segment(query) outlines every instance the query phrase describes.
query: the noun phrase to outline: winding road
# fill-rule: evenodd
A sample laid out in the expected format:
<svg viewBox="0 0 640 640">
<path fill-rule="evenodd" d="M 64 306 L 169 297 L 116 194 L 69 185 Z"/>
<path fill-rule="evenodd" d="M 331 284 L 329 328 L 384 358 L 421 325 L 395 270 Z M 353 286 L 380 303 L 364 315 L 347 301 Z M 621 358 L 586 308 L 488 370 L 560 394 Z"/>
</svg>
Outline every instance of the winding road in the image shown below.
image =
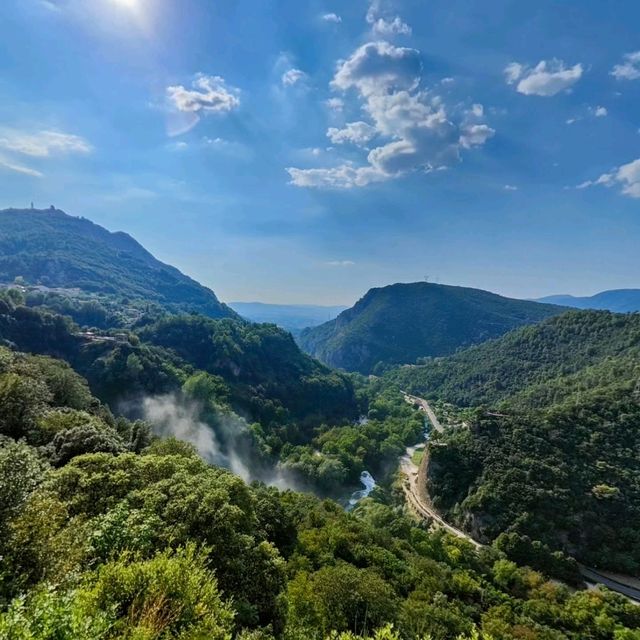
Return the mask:
<svg viewBox="0 0 640 640">
<path fill-rule="evenodd" d="M 444 432 L 444 430 L 435 413 L 425 399 L 409 394 L 403 392 L 405 400 L 411 404 L 417 405 L 421 411 L 423 411 L 427 416 L 432 427 L 437 431 Z"/>
<path fill-rule="evenodd" d="M 433 507 L 426 489 L 426 478 L 428 463 L 428 448 L 425 444 L 425 453 L 419 467 L 414 464 L 412 457 L 415 447 L 408 447 L 406 453 L 400 460 L 400 467 L 405 479 L 403 483 L 403 489 L 408 506 L 418 517 L 426 519 L 443 528 L 453 535 L 465 539 L 479 549 L 484 546 L 463 531 L 446 522 Z M 631 577 L 616 574 L 604 573 L 580 564 L 580 571 L 588 585 L 602 585 L 628 598 L 636 603 L 640 603 L 640 580 Z M 435 413 L 426 400 L 403 392 L 405 401 L 416 406 L 426 414 L 432 427 L 437 431 L 445 432 Z"/>
</svg>

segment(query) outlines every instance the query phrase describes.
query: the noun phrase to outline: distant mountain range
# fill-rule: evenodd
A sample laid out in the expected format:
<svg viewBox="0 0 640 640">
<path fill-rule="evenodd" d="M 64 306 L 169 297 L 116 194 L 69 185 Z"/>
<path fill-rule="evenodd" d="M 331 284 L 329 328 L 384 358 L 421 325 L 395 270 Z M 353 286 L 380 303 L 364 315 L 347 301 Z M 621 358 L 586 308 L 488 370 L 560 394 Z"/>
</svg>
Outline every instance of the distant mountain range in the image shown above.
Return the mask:
<svg viewBox="0 0 640 640">
<path fill-rule="evenodd" d="M 589 297 L 577 297 L 569 295 L 553 295 L 537 299 L 537 302 L 562 305 L 582 309 L 606 310 L 623 313 L 640 311 L 640 289 L 620 289 L 604 291 Z"/>
<path fill-rule="evenodd" d="M 332 319 L 347 308 L 346 306 L 293 305 L 268 304 L 257 302 L 231 302 L 227 304 L 244 318 L 253 322 L 275 324 L 294 333 L 298 332 L 305 328 L 316 326 Z"/>
<path fill-rule="evenodd" d="M 78 288 L 87 292 L 106 294 L 158 303 L 169 311 L 198 312 L 213 318 L 238 317 L 234 311 L 219 301 L 213 292 L 174 268 L 159 261 L 130 236 L 122 232 L 112 233 L 84 218 L 72 217 L 59 210 L 8 209 L 0 211 L 0 283 L 10 283 L 20 276 L 28 284 L 59 288 Z"/>
<path fill-rule="evenodd" d="M 377 364 L 411 364 L 421 357 L 449 355 L 460 348 L 497 337 L 516 327 L 537 322 L 565 311 L 563 307 L 507 298 L 482 290 L 419 282 L 372 289 L 351 308 L 341 313 L 336 319 L 302 332 L 299 341 L 304 350 L 329 365 L 366 374 L 375 371 Z"/>
</svg>

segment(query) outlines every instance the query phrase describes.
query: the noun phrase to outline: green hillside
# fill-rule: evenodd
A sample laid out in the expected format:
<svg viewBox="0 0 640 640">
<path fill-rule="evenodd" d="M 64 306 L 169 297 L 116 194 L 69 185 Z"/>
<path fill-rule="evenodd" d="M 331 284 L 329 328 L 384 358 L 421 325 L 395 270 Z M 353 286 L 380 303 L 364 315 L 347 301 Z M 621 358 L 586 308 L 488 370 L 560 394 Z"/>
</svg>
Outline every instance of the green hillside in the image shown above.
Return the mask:
<svg viewBox="0 0 640 640">
<path fill-rule="evenodd" d="M 414 363 L 417 358 L 448 355 L 463 347 L 482 342 L 501 335 L 516 327 L 537 322 L 563 311 L 560 307 L 507 298 L 481 290 L 420 282 L 408 284 L 398 284 L 371 290 L 351 308 L 340 314 L 336 319 L 302 333 L 300 343 L 304 350 L 331 366 L 367 374 L 373 372 L 378 362 L 384 365 Z"/>
<path fill-rule="evenodd" d="M 640 314 L 625 315 L 602 311 L 570 311 L 536 325 L 517 329 L 500 338 L 467 349 L 447 358 L 434 359 L 421 366 L 399 368 L 387 374 L 387 378 L 403 389 L 423 396 L 442 399 L 460 406 L 474 406 L 482 404 L 494 404 L 515 394 L 522 394 L 522 399 L 529 398 L 528 404 L 533 407 L 554 402 L 569 392 L 577 392 L 585 386 L 599 386 L 612 379 L 620 380 L 633 378 L 640 351 Z M 610 375 L 601 375 L 606 369 Z"/>
<path fill-rule="evenodd" d="M 59 210 L 29 210 L 8 209 L 0 211 L 0 283 L 12 283 L 17 277 L 29 284 L 53 288 L 78 289 L 88 292 L 141 300 L 156 303 L 171 311 L 198 312 L 213 317 L 237 317 L 234 311 L 218 301 L 214 293 L 174 268 L 160 262 L 131 237 L 123 232 L 112 233 L 86 219 L 73 217 Z"/>
<path fill-rule="evenodd" d="M 485 542 L 494 541 L 514 559 L 534 564 L 542 548 L 571 555 L 588 565 L 639 575 L 640 567 L 640 315 L 592 311 L 572 311 L 534 326 L 517 329 L 505 336 L 419 367 L 403 367 L 387 374 L 384 382 L 414 393 L 476 409 L 462 412 L 458 424 L 442 434 L 434 434 L 430 451 L 427 487 L 435 506 L 449 519 Z M 538 562 L 545 568 L 554 562 L 550 556 Z"/>
<path fill-rule="evenodd" d="M 235 410 L 271 431 L 296 421 L 294 432 L 312 428 L 325 421 L 331 424 L 340 419 L 351 420 L 358 416 L 352 383 L 345 375 L 332 371 L 300 351 L 289 334 L 273 325 L 254 325 L 230 319 L 215 320 L 199 316 L 170 316 L 135 333 L 106 332 L 87 337 L 68 318 L 42 310 L 16 305 L 6 297 L 0 300 L 0 341 L 23 351 L 63 358 L 88 379 L 94 394 L 113 407 L 148 396 L 177 392 L 188 379 L 199 372 L 210 374 L 209 395 L 218 402 L 228 403 Z"/>
<path fill-rule="evenodd" d="M 0 349 L 0 638 L 32 640 L 232 640 L 496 640 L 500 639 L 635 640 L 640 630 L 640 609 L 623 597 L 607 591 L 576 590 L 510 561 L 497 549 L 478 551 L 465 541 L 425 529 L 391 507 L 368 499 L 350 514 L 334 502 L 288 490 L 282 492 L 258 483 L 249 485 L 236 475 L 203 461 L 189 443 L 153 437 L 145 424 L 115 418 L 89 391 L 87 383 L 62 361 Z"/>
</svg>

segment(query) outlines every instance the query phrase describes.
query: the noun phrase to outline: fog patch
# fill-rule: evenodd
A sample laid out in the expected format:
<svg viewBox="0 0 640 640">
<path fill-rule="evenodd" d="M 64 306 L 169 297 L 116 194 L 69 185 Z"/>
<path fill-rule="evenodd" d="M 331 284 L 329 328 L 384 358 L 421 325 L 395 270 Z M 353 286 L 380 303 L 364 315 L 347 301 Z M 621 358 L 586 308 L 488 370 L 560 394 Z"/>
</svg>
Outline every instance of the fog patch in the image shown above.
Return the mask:
<svg viewBox="0 0 640 640">
<path fill-rule="evenodd" d="M 159 396 L 147 397 L 142 400 L 143 419 L 150 423 L 155 433 L 162 437 L 172 437 L 192 444 L 207 463 L 228 469 L 246 482 L 260 481 L 283 490 L 288 489 L 297 489 L 296 484 L 290 473 L 281 467 L 266 459 L 261 453 L 247 421 L 231 411 L 223 409 L 212 411 L 209 407 L 206 413 L 206 422 L 203 418 L 205 414 L 200 404 L 180 394 L 170 394 Z"/>
</svg>

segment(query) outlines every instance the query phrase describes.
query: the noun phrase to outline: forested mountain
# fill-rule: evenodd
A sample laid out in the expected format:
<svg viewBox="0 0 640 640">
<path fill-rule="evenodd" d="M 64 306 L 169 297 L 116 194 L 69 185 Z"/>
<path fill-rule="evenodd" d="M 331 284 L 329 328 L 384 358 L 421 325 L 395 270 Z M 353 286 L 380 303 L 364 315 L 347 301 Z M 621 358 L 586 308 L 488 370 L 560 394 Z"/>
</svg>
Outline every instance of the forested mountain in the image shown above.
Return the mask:
<svg viewBox="0 0 640 640">
<path fill-rule="evenodd" d="M 640 352 L 640 315 L 624 315 L 601 311 L 569 311 L 538 324 L 517 329 L 497 339 L 472 347 L 446 358 L 435 358 L 420 366 L 398 368 L 388 374 L 388 378 L 407 391 L 428 397 L 442 399 L 462 407 L 495 404 L 516 394 L 531 398 L 530 406 L 535 407 L 561 400 L 568 393 L 573 393 L 592 386 L 598 387 L 612 380 L 633 379 Z"/>
<path fill-rule="evenodd" d="M 352 384 L 346 376 L 332 371 L 300 351 L 289 334 L 273 325 L 254 325 L 230 319 L 215 320 L 199 316 L 168 316 L 154 324 L 144 326 L 136 332 L 100 334 L 81 332 L 68 318 L 42 310 L 22 306 L 5 297 L 0 303 L 0 340 L 23 351 L 63 358 L 88 379 L 94 394 L 115 407 L 124 402 L 179 391 L 187 379 L 200 372 L 207 373 L 212 397 L 219 402 L 228 402 L 233 409 L 269 428 L 283 427 L 295 419 L 300 429 L 317 427 L 323 420 L 331 424 L 343 419 L 352 420 L 357 416 L 357 407 Z"/>
<path fill-rule="evenodd" d="M 59 210 L 29 210 L 7 209 L 0 211 L 0 282 L 11 283 L 17 278 L 28 284 L 57 288 L 80 289 L 84 291 L 111 295 L 156 303 L 171 311 L 189 312 L 194 311 L 213 317 L 237 317 L 234 311 L 218 301 L 214 293 L 174 268 L 157 260 L 130 236 L 122 232 L 112 233 L 86 219 L 73 217 Z"/>
<path fill-rule="evenodd" d="M 259 323 L 272 323 L 294 333 L 298 333 L 305 328 L 318 325 L 334 318 L 348 307 L 342 306 L 294 305 L 269 304 L 256 302 L 229 302 L 229 306 L 245 319 Z"/>
<path fill-rule="evenodd" d="M 192 446 L 178 440 L 154 438 L 146 424 L 115 418 L 89 390 L 87 383 L 64 362 L 0 348 L 0 638 L 31 640 L 393 640 L 503 640 L 533 638 L 556 640 L 634 640 L 640 632 L 640 608 L 608 591 L 574 590 L 509 560 L 495 547 L 479 552 L 465 541 L 425 530 L 390 506 L 368 500 L 350 514 L 334 502 L 291 491 L 282 492 L 261 484 L 248 485 L 236 475 L 202 461 Z"/>
<path fill-rule="evenodd" d="M 623 313 L 640 311 L 640 289 L 620 289 L 601 292 L 592 296 L 584 297 L 579 297 L 568 295 L 554 295 L 541 298 L 536 301 L 544 303 L 554 304 L 583 309 L 604 310 Z"/>
<path fill-rule="evenodd" d="M 640 332 L 640 315 L 597 311 L 571 311 L 534 326 L 517 329 L 503 337 L 418 367 L 403 367 L 387 374 L 387 382 L 415 393 L 477 409 L 461 413 L 459 425 L 433 437 L 428 466 L 428 490 L 436 506 L 454 522 L 472 532 L 476 538 L 487 542 L 496 539 L 515 559 L 533 561 L 537 545 L 572 555 L 587 564 L 637 575 L 640 571 Z"/>
<path fill-rule="evenodd" d="M 460 348 L 499 336 L 516 327 L 537 322 L 564 310 L 560 307 L 507 298 L 481 290 L 419 282 L 408 284 L 397 284 L 371 290 L 351 308 L 343 312 L 334 320 L 303 332 L 299 340 L 304 350 L 331 366 L 367 374 L 374 371 L 378 362 L 383 365 L 413 363 L 419 358 L 451 354 Z"/>
</svg>

